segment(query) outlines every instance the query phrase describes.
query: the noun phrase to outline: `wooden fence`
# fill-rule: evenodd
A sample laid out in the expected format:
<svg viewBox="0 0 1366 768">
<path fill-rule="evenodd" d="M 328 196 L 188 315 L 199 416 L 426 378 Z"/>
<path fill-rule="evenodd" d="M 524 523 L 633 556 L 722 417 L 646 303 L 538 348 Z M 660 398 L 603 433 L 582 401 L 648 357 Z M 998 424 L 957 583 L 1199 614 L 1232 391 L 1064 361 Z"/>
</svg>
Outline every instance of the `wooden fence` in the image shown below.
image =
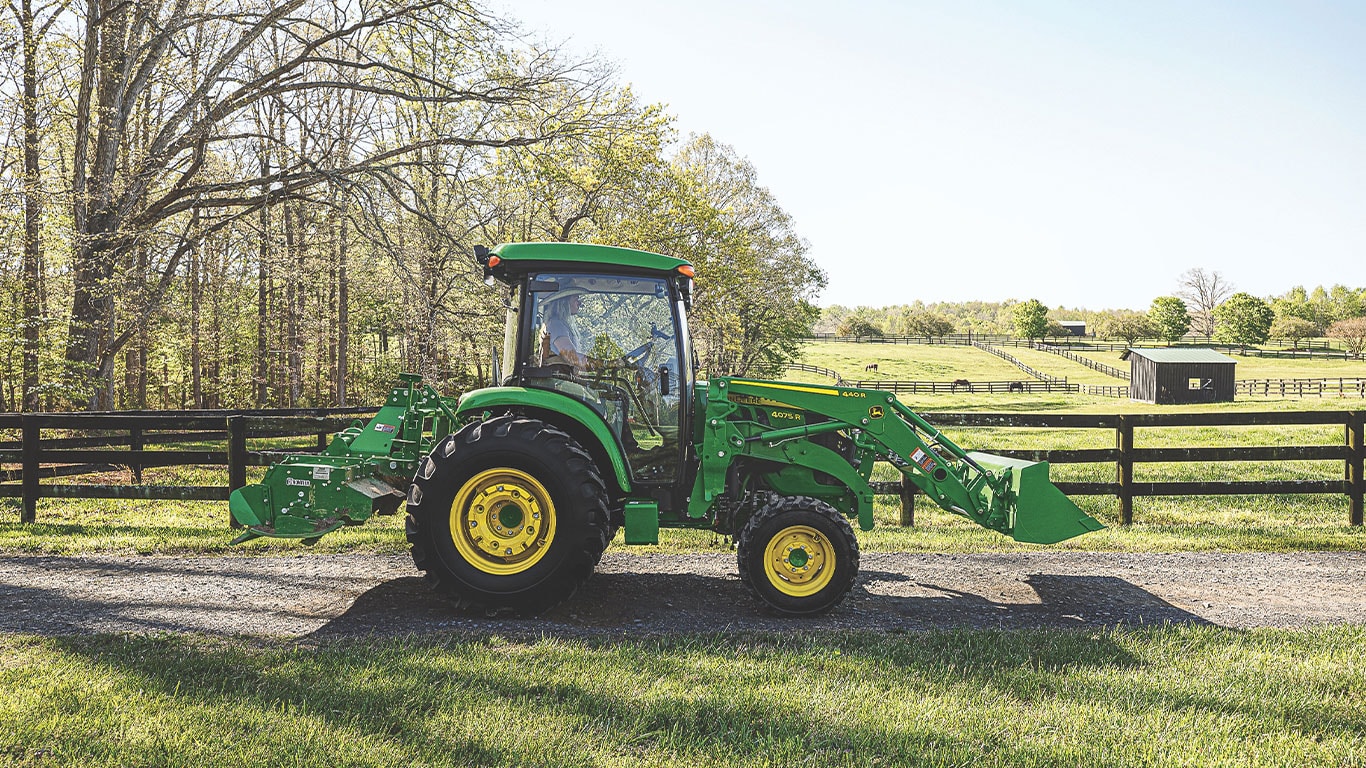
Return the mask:
<svg viewBox="0 0 1366 768">
<path fill-rule="evenodd" d="M 1131 374 L 1127 371 L 1107 365 L 1056 346 L 1041 343 L 1034 345 L 1034 349 L 1058 355 L 1115 378 L 1126 380 L 1131 380 Z"/>
<path fill-rule="evenodd" d="M 18 430 L 19 441 L 0 442 L 0 464 L 19 464 L 18 470 L 0 470 L 0 498 L 22 498 L 21 521 L 34 522 L 38 498 L 65 498 L 227 500 L 231 490 L 246 484 L 246 467 L 269 465 L 291 449 L 248 450 L 247 439 L 316 436 L 316 444 L 293 450 L 321 450 L 332 434 L 357 418 L 368 418 L 377 408 L 348 408 L 240 411 L 175 411 L 157 412 L 0 414 L 0 430 Z M 142 470 L 150 466 L 227 466 L 227 486 L 171 486 L 142 484 Z M 130 467 L 134 485 L 81 484 L 41 484 L 40 479 L 77 476 Z M 218 443 L 214 448 L 183 449 L 184 444 Z M 84 435 L 44 436 L 44 432 L 80 432 Z"/>
<path fill-rule="evenodd" d="M 1068 383 L 1064 380 L 1026 381 L 939 381 L 889 380 L 866 380 L 844 381 L 843 386 L 880 390 L 902 394 L 988 393 L 995 394 L 1018 392 L 1032 393 L 1039 392 L 1061 392 L 1074 393 L 1078 392 L 1078 385 Z"/>
<path fill-rule="evenodd" d="M 845 386 L 846 382 L 839 373 L 831 369 L 820 366 L 798 363 L 790 363 L 786 365 L 786 369 L 812 373 L 828 377 L 834 379 L 834 383 L 839 386 Z"/>
<path fill-rule="evenodd" d="M 1058 488 L 1071 495 L 1104 495 L 1118 498 L 1122 524 L 1133 522 L 1133 498 L 1155 496 L 1291 494 L 1345 494 L 1349 500 L 1349 524 L 1362 526 L 1363 510 L 1366 410 L 1345 411 L 1170 413 L 1110 415 L 1046 414 L 934 413 L 930 419 L 939 427 L 1098 429 L 1113 432 L 1115 448 L 1091 449 L 991 450 L 1001 455 L 1056 464 L 1114 464 L 1115 482 L 1057 482 Z M 247 438 L 317 435 L 319 444 L 353 417 L 373 413 L 373 408 L 318 411 L 266 411 L 235 413 L 87 414 L 32 414 L 0 416 L 0 429 L 21 429 L 22 441 L 0 444 L 0 463 L 20 464 L 19 474 L 0 485 L 0 497 L 23 498 L 22 521 L 34 522 L 36 500 L 47 497 L 225 500 L 231 489 L 245 484 L 246 467 L 269 464 L 280 457 L 280 451 L 248 451 Z M 1134 436 L 1137 429 L 1177 427 L 1298 426 L 1343 425 L 1345 438 L 1333 444 L 1199 447 L 1138 447 Z M 1293 480 L 1135 482 L 1134 465 L 1149 463 L 1279 462 L 1284 461 L 1342 461 L 1343 473 L 1335 479 Z M 229 486 L 144 486 L 138 478 L 141 466 L 227 465 Z M 41 479 L 90 472 L 106 465 L 133 467 L 135 485 L 64 485 L 39 483 Z M 224 450 L 147 450 L 147 445 L 170 445 L 226 439 Z M 879 492 L 901 494 L 905 521 L 913 497 L 901 483 L 879 483 Z M 43 438 L 42 431 L 97 431 L 97 436 Z M 110 448 L 127 443 L 127 450 Z"/>
<path fill-rule="evenodd" d="M 1132 346 L 1163 347 L 1192 347 L 1210 348 L 1232 355 L 1286 359 L 1351 359 L 1351 355 L 1344 349 L 1334 347 L 1331 341 L 1301 341 L 1299 346 L 1286 349 L 1259 349 L 1218 343 L 1207 337 L 1185 337 L 1175 342 L 1156 339 L 1138 339 L 1134 343 L 1097 341 L 1092 337 L 1060 336 L 1050 338 L 1050 346 L 1061 346 L 1084 351 L 1122 351 Z M 814 334 L 804 340 L 851 343 L 905 345 L 947 345 L 970 346 L 979 342 L 1004 347 L 1034 347 L 1037 340 L 1014 337 L 1007 335 L 966 333 L 933 337 L 913 336 L 840 336 L 832 334 Z M 1267 343 L 1275 345 L 1293 344 L 1290 340 L 1271 339 Z"/>
<path fill-rule="evenodd" d="M 1324 378 L 1320 379 L 1273 379 L 1239 380 L 1235 381 L 1235 393 L 1250 396 L 1297 396 L 1301 397 L 1333 395 L 1366 398 L 1366 379 L 1358 378 Z"/>
</svg>

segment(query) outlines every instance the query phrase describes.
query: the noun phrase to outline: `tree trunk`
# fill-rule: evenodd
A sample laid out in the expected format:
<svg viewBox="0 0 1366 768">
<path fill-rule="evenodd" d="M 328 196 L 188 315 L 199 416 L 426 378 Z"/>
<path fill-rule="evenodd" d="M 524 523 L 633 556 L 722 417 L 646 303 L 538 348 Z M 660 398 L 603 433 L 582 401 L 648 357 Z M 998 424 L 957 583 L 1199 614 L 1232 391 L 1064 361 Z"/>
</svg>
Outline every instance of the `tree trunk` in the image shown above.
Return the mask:
<svg viewBox="0 0 1366 768">
<path fill-rule="evenodd" d="M 336 387 L 335 396 L 337 406 L 344 408 L 347 404 L 349 314 L 348 304 L 349 296 L 347 269 L 347 224 L 345 216 L 342 215 L 338 236 L 337 258 L 338 262 L 337 305 L 337 324 L 336 328 L 337 348 L 337 359 L 335 383 Z"/>
<path fill-rule="evenodd" d="M 189 277 L 190 319 L 190 337 L 191 399 L 195 409 L 204 409 L 204 401 L 201 377 L 202 358 L 201 345 L 201 330 L 200 315 L 202 282 L 201 277 L 202 243 L 197 243 L 190 252 Z M 193 215 L 192 227 L 197 233 L 199 224 L 199 213 L 197 209 Z"/>
<path fill-rule="evenodd" d="M 39 365 L 42 317 L 44 313 L 42 298 L 42 254 L 39 228 L 42 214 L 41 199 L 41 173 L 39 145 L 36 60 L 38 41 L 35 31 L 31 0 L 22 0 L 20 18 L 23 55 L 22 75 L 23 81 L 23 160 L 24 234 L 22 264 L 23 282 L 22 386 L 20 410 L 34 411 L 39 409 Z"/>
</svg>

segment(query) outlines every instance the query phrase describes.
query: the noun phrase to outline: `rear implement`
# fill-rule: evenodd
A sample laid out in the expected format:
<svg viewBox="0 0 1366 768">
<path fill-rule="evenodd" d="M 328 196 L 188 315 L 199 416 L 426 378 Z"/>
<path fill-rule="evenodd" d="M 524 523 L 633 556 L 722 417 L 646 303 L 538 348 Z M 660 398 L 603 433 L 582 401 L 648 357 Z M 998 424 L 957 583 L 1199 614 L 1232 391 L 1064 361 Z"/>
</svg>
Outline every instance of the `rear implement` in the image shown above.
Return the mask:
<svg viewBox="0 0 1366 768">
<path fill-rule="evenodd" d="M 431 450 L 435 442 L 450 432 L 455 423 L 454 402 L 441 397 L 416 374 L 401 374 L 384 405 L 368 423 L 358 421 L 335 435 L 323 453 L 290 455 L 270 468 L 261 482 L 232 491 L 229 502 L 232 517 L 247 530 L 232 543 L 241 543 L 258 537 L 295 538 L 310 542 L 345 525 L 361 524 L 375 514 L 393 514 L 402 503 L 419 460 Z"/>
</svg>

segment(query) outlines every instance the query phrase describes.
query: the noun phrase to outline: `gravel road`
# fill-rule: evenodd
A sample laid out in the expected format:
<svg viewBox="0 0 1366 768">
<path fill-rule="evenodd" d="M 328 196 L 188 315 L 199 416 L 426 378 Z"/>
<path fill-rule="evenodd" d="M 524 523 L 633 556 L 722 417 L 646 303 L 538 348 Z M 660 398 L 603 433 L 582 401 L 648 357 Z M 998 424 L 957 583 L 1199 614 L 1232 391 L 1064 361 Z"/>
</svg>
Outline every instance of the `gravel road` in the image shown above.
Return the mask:
<svg viewBox="0 0 1366 768">
<path fill-rule="evenodd" d="M 863 553 L 860 577 L 848 599 L 828 615 L 812 619 L 789 619 L 766 614 L 739 582 L 733 555 L 721 553 L 674 555 L 607 552 L 593 579 L 570 601 L 536 620 L 463 616 L 430 592 L 406 556 L 304 554 L 291 557 L 0 557 L 0 632 L 63 634 L 102 632 L 183 632 L 299 638 L 422 633 L 449 631 L 559 637 L 725 631 L 861 630 L 900 631 L 960 627 L 985 628 L 1127 626 L 1169 623 L 1213 624 L 1229 627 L 1287 627 L 1366 622 L 1366 553 L 1104 553 L 1066 552 L 962 555 Z"/>
</svg>

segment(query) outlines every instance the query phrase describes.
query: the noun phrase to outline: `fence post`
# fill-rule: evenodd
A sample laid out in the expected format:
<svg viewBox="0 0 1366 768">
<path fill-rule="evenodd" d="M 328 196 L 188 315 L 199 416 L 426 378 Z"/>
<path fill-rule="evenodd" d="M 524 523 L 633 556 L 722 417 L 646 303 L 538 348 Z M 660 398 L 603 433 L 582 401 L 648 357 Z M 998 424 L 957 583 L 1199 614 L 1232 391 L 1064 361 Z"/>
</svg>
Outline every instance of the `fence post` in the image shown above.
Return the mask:
<svg viewBox="0 0 1366 768">
<path fill-rule="evenodd" d="M 229 491 L 234 490 L 246 485 L 246 461 L 247 457 L 245 419 L 240 416 L 227 416 L 226 421 L 228 441 Z M 230 527 L 235 528 L 243 527 L 229 515 Z"/>
<path fill-rule="evenodd" d="M 1117 464 L 1117 478 L 1119 486 L 1120 520 L 1122 526 L 1131 525 L 1133 516 L 1132 501 L 1133 469 L 1133 426 L 1128 416 L 1121 415 L 1118 419 L 1117 434 L 1117 446 L 1119 453 Z"/>
<path fill-rule="evenodd" d="M 40 416 L 26 413 L 21 416 L 22 442 L 21 479 L 21 494 L 22 500 L 21 523 L 32 523 L 36 522 L 36 504 L 40 491 L 39 483 L 40 453 Z"/>
<path fill-rule="evenodd" d="M 914 527 L 914 495 L 916 488 L 905 476 L 903 476 L 899 493 L 901 505 L 900 514 L 900 525 L 903 527 Z"/>
<path fill-rule="evenodd" d="M 1349 501 L 1349 523 L 1353 526 L 1363 526 L 1363 498 L 1366 494 L 1366 479 L 1363 475 L 1363 470 L 1366 463 L 1366 440 L 1363 435 L 1366 431 L 1366 411 L 1353 411 L 1348 413 L 1346 426 L 1347 456 L 1346 476 Z"/>
<path fill-rule="evenodd" d="M 141 427 L 132 427 L 130 430 L 130 450 L 136 451 L 140 451 L 144 449 L 143 431 Z M 143 481 L 142 474 L 142 465 L 139 463 L 135 463 L 130 466 L 132 471 L 134 484 L 141 485 Z"/>
</svg>

